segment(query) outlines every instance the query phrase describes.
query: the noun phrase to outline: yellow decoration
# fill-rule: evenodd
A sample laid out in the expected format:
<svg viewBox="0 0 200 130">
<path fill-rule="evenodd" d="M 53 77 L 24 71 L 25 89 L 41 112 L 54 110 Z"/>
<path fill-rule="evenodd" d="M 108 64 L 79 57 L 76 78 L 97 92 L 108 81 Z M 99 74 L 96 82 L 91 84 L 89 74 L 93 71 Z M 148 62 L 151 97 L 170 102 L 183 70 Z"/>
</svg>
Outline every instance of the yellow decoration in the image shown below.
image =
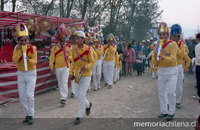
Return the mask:
<svg viewBox="0 0 200 130">
<path fill-rule="evenodd" d="M 163 23 L 159 23 L 161 24 L 159 25 L 157 33 L 159 34 L 162 33 L 169 33 L 169 30 L 166 23 L 162 22 Z"/>
<path fill-rule="evenodd" d="M 17 38 L 24 36 L 29 36 L 29 33 L 27 28 L 25 24 L 21 23 L 17 25 Z"/>
<path fill-rule="evenodd" d="M 95 34 L 93 40 L 93 42 L 98 42 L 100 40 L 97 38 L 97 34 Z"/>
</svg>

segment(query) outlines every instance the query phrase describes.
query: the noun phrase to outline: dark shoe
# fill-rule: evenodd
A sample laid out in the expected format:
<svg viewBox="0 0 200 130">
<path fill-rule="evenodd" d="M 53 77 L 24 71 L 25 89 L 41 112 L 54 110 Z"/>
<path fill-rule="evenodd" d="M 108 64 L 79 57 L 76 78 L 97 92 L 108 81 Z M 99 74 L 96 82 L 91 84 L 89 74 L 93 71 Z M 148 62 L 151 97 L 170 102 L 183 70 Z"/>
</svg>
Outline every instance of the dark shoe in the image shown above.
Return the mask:
<svg viewBox="0 0 200 130">
<path fill-rule="evenodd" d="M 109 86 L 107 85 L 109 84 L 105 83 L 105 87 Z"/>
<path fill-rule="evenodd" d="M 79 125 L 81 122 L 81 118 L 77 117 L 74 124 L 77 125 Z"/>
<path fill-rule="evenodd" d="M 86 108 L 86 115 L 89 116 L 91 112 L 92 103 L 89 103 L 89 108 Z"/>
<path fill-rule="evenodd" d="M 159 118 L 163 118 L 169 115 L 167 114 L 161 114 L 157 117 Z"/>
<path fill-rule="evenodd" d="M 169 115 L 166 117 L 166 121 L 171 121 L 173 119 L 174 115 Z"/>
<path fill-rule="evenodd" d="M 33 125 L 34 121 L 33 117 L 31 116 L 29 116 L 28 125 Z"/>
<path fill-rule="evenodd" d="M 110 85 L 109 84 L 108 89 L 112 89 L 112 85 Z"/>
<path fill-rule="evenodd" d="M 23 123 L 27 123 L 29 120 L 29 116 L 26 116 L 24 120 L 23 119 Z"/>
<path fill-rule="evenodd" d="M 116 81 L 114 81 L 114 84 L 116 84 Z"/>
<path fill-rule="evenodd" d="M 66 104 L 66 100 L 63 99 L 60 101 L 61 105 L 65 105 Z"/>
<path fill-rule="evenodd" d="M 71 98 L 74 98 L 75 97 L 74 93 L 71 93 Z"/>
<path fill-rule="evenodd" d="M 177 109 L 181 109 L 182 107 L 180 103 L 176 103 L 176 107 Z"/>
</svg>

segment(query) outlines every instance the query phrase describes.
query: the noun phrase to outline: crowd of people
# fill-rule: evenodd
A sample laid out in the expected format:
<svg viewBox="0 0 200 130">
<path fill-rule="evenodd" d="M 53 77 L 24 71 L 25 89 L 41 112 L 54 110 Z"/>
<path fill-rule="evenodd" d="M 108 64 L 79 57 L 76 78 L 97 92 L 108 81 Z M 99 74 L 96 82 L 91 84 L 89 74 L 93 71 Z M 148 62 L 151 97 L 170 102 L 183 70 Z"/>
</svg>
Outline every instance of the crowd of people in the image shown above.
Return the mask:
<svg viewBox="0 0 200 130">
<path fill-rule="evenodd" d="M 150 68 L 152 69 L 152 77 L 158 79 L 158 95 L 160 103 L 160 113 L 159 118 L 164 118 L 168 121 L 172 120 L 175 114 L 175 108 L 180 109 L 181 107 L 182 90 L 184 75 L 184 73 L 191 63 L 190 59 L 194 57 L 194 46 L 187 45 L 181 38 L 182 31 L 180 25 L 176 24 L 171 27 L 171 31 L 169 31 L 166 23 L 161 23 L 158 29 L 158 32 L 160 43 L 156 38 L 148 40 L 143 40 L 140 42 L 132 41 L 132 43 L 126 42 L 122 40 L 120 41 L 118 37 L 110 33 L 104 43 L 100 42 L 97 33 L 93 36 L 91 41 L 87 42 L 86 33 L 77 29 L 73 35 L 75 39 L 69 43 L 67 42 L 68 38 L 66 34 L 67 32 L 61 27 L 57 28 L 56 36 L 58 43 L 53 46 L 49 59 L 49 66 L 52 75 L 56 75 L 60 92 L 60 104 L 65 107 L 68 95 L 68 77 L 71 81 L 71 97 L 77 97 L 79 101 L 77 117 L 76 116 L 75 125 L 80 124 L 83 116 L 84 108 L 86 115 L 90 115 L 92 106 L 93 104 L 86 99 L 87 90 L 90 89 L 91 77 L 93 81 L 93 90 L 96 91 L 101 88 L 100 81 L 103 78 L 105 82 L 105 87 L 112 89 L 112 85 L 117 83 L 120 79 L 121 75 L 129 76 L 133 75 L 134 70 L 140 76 Z M 15 46 L 12 59 L 14 63 L 17 63 L 18 72 L 17 70 L 19 94 L 19 98 L 25 112 L 26 116 L 23 122 L 32 125 L 34 122 L 34 92 L 36 81 L 37 47 L 29 44 L 29 34 L 27 28 L 24 24 L 17 24 L 17 36 L 18 44 Z M 199 44 L 195 47 L 196 61 L 197 94 L 195 97 L 200 101 L 200 94 L 199 61 Z M 197 35 L 198 42 L 200 42 L 200 34 Z"/>
</svg>

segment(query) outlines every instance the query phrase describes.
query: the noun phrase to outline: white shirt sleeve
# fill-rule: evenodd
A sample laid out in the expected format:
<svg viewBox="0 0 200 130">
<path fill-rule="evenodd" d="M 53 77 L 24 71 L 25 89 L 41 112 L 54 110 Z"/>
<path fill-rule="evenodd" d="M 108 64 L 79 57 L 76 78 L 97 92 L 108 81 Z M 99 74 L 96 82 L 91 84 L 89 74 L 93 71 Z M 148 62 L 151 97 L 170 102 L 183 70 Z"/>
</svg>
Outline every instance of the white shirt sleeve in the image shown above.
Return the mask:
<svg viewBox="0 0 200 130">
<path fill-rule="evenodd" d="M 200 64 L 200 44 L 197 44 L 195 47 L 195 59 L 198 65 Z"/>
</svg>

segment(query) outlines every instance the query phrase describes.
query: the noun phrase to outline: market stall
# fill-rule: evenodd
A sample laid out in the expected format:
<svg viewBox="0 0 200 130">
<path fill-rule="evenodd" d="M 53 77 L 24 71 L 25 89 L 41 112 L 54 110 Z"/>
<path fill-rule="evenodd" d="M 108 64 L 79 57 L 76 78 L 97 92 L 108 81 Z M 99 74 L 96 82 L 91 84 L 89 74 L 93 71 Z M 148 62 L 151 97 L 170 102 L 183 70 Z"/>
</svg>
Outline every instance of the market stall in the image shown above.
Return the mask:
<svg viewBox="0 0 200 130">
<path fill-rule="evenodd" d="M 12 56 L 13 48 L 16 44 L 16 36 L 15 38 L 16 33 L 15 26 L 19 23 L 25 23 L 28 27 L 30 34 L 30 43 L 38 47 L 38 52 L 37 76 L 35 94 L 39 94 L 55 88 L 57 87 L 56 77 L 51 75 L 49 67 L 48 58 L 51 49 L 53 44 L 57 42 L 54 36 L 54 32 L 58 26 L 65 26 L 69 36 L 77 29 L 83 29 L 87 22 L 86 20 L 80 20 L 68 18 L 62 18 L 50 16 L 43 16 L 26 14 L 19 12 L 12 12 L 0 11 L 0 105 L 7 103 L 13 102 L 18 100 L 19 94 L 18 96 L 17 77 L 17 71 L 16 64 L 12 64 Z"/>
</svg>

